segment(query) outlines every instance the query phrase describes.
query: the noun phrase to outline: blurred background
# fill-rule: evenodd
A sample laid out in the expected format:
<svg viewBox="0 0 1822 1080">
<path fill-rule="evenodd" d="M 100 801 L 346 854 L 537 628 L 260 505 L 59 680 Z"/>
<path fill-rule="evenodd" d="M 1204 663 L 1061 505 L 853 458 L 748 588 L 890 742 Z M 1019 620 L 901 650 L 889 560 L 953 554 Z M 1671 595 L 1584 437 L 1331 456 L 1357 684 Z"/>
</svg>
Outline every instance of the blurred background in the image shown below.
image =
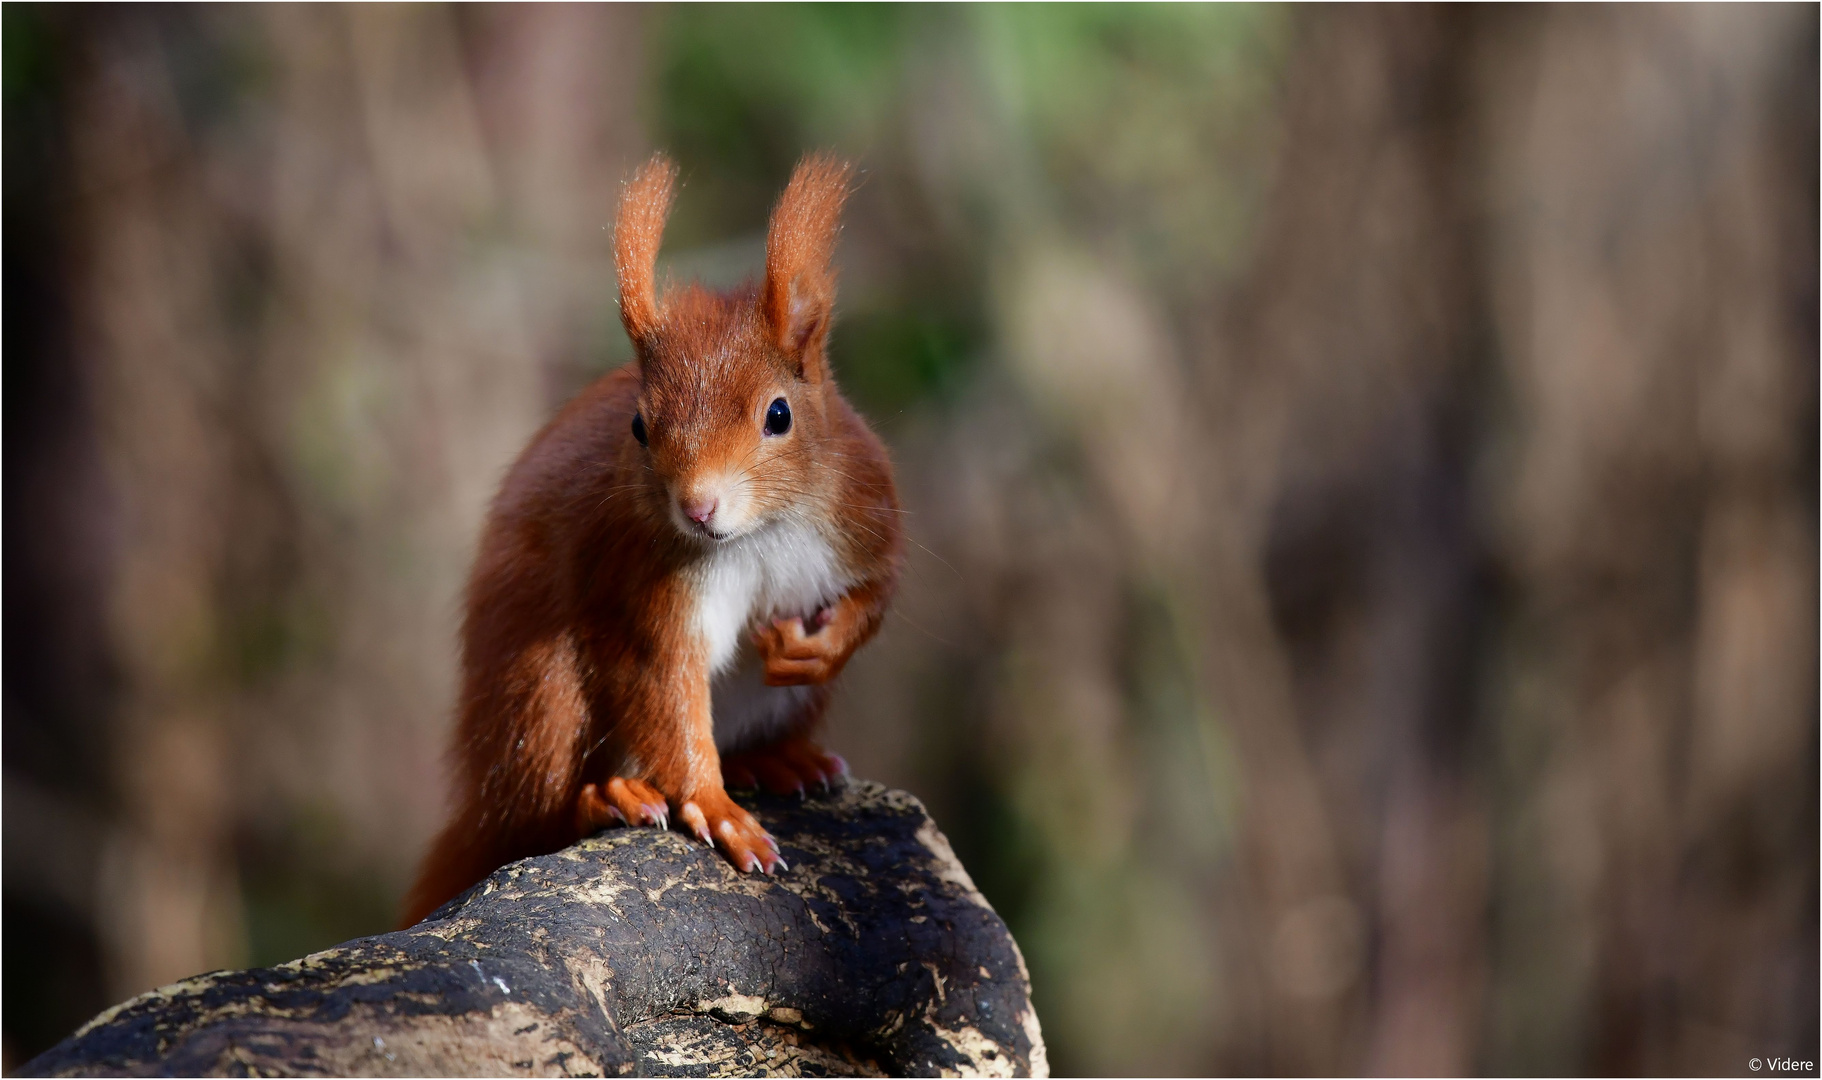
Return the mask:
<svg viewBox="0 0 1822 1080">
<path fill-rule="evenodd" d="M 731 284 L 761 267 L 765 213 L 802 151 L 831 147 L 864 169 L 844 233 L 836 370 L 894 450 L 914 546 L 894 617 L 847 674 L 829 739 L 858 772 L 922 796 L 1022 945 L 1057 1073 L 1742 1073 L 1750 1056 L 1818 1058 L 1818 21 L 1815 7 L 1336 8 L 1174 6 L 46 7 L 4 6 L 4 1057 L 13 1067 L 113 1001 L 203 969 L 278 962 L 392 925 L 401 893 L 442 812 L 461 584 L 487 501 L 508 463 L 559 402 L 630 355 L 614 305 L 609 230 L 620 182 L 656 147 L 680 159 L 684 181 L 663 260 L 674 274 Z"/>
</svg>

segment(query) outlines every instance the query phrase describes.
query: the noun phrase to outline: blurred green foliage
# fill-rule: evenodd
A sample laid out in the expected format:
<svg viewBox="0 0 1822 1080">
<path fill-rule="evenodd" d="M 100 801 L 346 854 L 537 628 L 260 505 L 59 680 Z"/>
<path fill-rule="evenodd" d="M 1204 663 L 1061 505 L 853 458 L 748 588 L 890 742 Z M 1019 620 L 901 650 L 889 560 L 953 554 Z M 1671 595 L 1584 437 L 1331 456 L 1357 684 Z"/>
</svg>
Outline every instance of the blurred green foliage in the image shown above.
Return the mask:
<svg viewBox="0 0 1822 1080">
<path fill-rule="evenodd" d="M 804 150 L 827 147 L 859 163 L 866 184 L 869 161 L 881 153 L 902 117 L 903 74 L 910 47 L 934 13 L 914 6 L 786 4 L 761 7 L 709 4 L 666 8 L 653 30 L 651 126 L 655 141 L 679 159 L 686 189 L 666 235 L 669 250 L 725 244 L 729 237 L 752 235 L 746 272 L 758 270 L 758 237 L 771 202 Z M 868 412 L 887 421 L 918 401 L 955 389 L 981 344 L 980 299 L 932 274 L 924 289 L 893 288 L 857 298 L 850 291 L 832 341 L 833 360 L 850 394 Z"/>
<path fill-rule="evenodd" d="M 863 189 L 872 166 L 897 165 L 917 155 L 916 84 L 951 80 L 991 142 L 978 190 L 960 193 L 977 212 L 961 224 L 931 222 L 940 240 L 879 273 L 887 279 L 861 297 L 848 293 L 832 344 L 833 359 L 852 397 L 888 429 L 902 410 L 959 393 L 991 342 L 985 262 L 1004 231 L 1040 229 L 1059 219 L 1089 225 L 1088 244 L 1107 249 L 1172 294 L 1199 293 L 1208 269 L 1237 265 L 1262 180 L 1259 114 L 1271 107 L 1290 34 L 1284 10 L 1260 5 L 1054 4 L 972 6 L 788 4 L 759 7 L 709 4 L 664 8 L 651 29 L 651 99 L 646 105 L 653 141 L 679 158 L 686 188 L 666 236 L 669 251 L 726 244 L 729 237 L 752 234 L 748 269 L 756 269 L 759 225 L 793 165 L 807 148 L 830 148 L 861 164 Z"/>
<path fill-rule="evenodd" d="M 23 103 L 27 96 L 42 91 L 50 79 L 56 62 L 51 32 L 39 5 L 22 3 L 8 5 L 0 11 L 0 62 L 4 68 L 0 80 L 9 110 Z"/>
<path fill-rule="evenodd" d="M 682 246 L 715 241 L 755 228 L 805 147 L 834 146 L 852 154 L 865 151 L 878 135 L 897 88 L 904 37 L 916 9 L 890 5 L 781 4 L 764 6 L 707 4 L 664 9 L 654 28 L 651 131 L 678 158 L 693 194 L 669 228 L 669 242 Z"/>
</svg>

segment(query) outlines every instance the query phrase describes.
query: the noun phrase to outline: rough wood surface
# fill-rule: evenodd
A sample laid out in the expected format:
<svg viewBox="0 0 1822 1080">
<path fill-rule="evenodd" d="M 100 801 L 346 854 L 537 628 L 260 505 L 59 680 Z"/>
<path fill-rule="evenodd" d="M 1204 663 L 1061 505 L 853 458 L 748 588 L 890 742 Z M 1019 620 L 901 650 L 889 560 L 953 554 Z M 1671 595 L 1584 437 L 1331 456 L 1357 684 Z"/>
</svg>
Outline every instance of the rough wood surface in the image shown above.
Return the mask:
<svg viewBox="0 0 1822 1080">
<path fill-rule="evenodd" d="M 22 1070 L 42 1075 L 1046 1075 L 1047 1065 L 1022 959 L 1003 923 L 982 898 L 919 802 L 905 793 L 857 781 L 836 794 L 808 801 L 743 799 L 776 836 L 792 869 L 774 878 L 736 874 L 724 860 L 677 834 L 647 829 L 611 830 L 561 852 L 512 864 L 410 930 L 363 938 L 278 967 L 204 975 L 148 993 L 103 1013 Z"/>
</svg>

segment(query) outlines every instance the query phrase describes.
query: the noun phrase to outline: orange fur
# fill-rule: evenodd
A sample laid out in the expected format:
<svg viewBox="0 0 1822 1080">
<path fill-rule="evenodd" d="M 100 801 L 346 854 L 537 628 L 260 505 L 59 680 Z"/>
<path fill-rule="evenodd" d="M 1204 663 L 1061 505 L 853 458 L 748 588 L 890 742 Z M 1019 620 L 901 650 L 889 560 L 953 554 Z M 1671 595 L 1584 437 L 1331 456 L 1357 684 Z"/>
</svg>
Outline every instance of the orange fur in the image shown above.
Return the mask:
<svg viewBox="0 0 1822 1080">
<path fill-rule="evenodd" d="M 587 387 L 537 435 L 509 473 L 494 503 L 469 583 L 463 638 L 463 683 L 454 745 L 455 807 L 407 902 L 407 923 L 415 922 L 505 862 L 559 849 L 604 823 L 672 823 L 715 845 L 742 870 L 782 867 L 771 837 L 726 794 L 711 705 L 712 648 L 705 622 L 706 568 L 727 548 L 788 526 L 820 539 L 846 588 L 813 611 L 752 609 L 747 631 L 770 686 L 813 685 L 780 730 L 740 752 L 739 779 L 764 774 L 775 789 L 795 778 L 826 779 L 839 763 L 807 740 L 827 701 L 826 684 L 877 630 L 896 584 L 902 544 L 891 467 L 883 447 L 829 379 L 825 347 L 835 293 L 831 257 L 851 171 L 829 158 L 813 155 L 800 164 L 771 216 L 765 281 L 722 294 L 691 285 L 658 298 L 653 270 L 676 169 L 660 155 L 639 171 L 622 196 L 615 241 L 622 316 L 638 359 Z M 764 432 L 767 408 L 780 397 L 790 404 L 792 427 L 780 436 Z M 635 414 L 645 423 L 649 447 L 631 434 Z M 688 513 L 710 507 L 700 525 Z"/>
<path fill-rule="evenodd" d="M 766 276 L 762 308 L 779 347 L 787 352 L 821 356 L 821 340 L 828 328 L 828 317 L 834 298 L 834 280 L 829 264 L 839 227 L 841 209 L 847 197 L 852 169 L 846 164 L 823 154 L 812 154 L 799 165 L 774 210 L 768 230 Z"/>
<path fill-rule="evenodd" d="M 622 197 L 615 225 L 615 263 L 619 280 L 622 321 L 630 338 L 636 343 L 645 340 L 656 330 L 660 320 L 654 281 L 655 261 L 672 201 L 677 171 L 675 164 L 662 155 L 655 156 L 633 176 Z"/>
</svg>

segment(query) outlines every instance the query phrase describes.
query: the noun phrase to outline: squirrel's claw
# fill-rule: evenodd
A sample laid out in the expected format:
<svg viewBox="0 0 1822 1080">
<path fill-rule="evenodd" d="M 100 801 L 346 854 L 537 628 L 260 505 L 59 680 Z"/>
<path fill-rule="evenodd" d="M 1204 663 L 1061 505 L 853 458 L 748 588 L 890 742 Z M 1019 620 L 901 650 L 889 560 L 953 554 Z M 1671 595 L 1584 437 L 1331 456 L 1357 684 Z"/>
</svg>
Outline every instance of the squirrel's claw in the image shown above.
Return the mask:
<svg viewBox="0 0 1822 1080">
<path fill-rule="evenodd" d="M 686 801 L 679 807 L 679 816 L 681 821 L 695 837 L 711 848 L 715 846 L 710 832 L 707 818 L 700 806 L 694 801 Z"/>
<path fill-rule="evenodd" d="M 752 815 L 729 799 L 723 790 L 702 792 L 679 807 L 679 816 L 703 843 L 720 849 L 731 864 L 740 872 L 769 871 L 770 867 L 777 859 L 775 842 Z"/>
<path fill-rule="evenodd" d="M 586 783 L 578 797 L 576 813 L 579 830 L 585 834 L 610 823 L 635 826 L 655 825 L 661 828 L 668 828 L 668 807 L 664 796 L 645 781 L 615 776 L 604 787 Z"/>
</svg>

